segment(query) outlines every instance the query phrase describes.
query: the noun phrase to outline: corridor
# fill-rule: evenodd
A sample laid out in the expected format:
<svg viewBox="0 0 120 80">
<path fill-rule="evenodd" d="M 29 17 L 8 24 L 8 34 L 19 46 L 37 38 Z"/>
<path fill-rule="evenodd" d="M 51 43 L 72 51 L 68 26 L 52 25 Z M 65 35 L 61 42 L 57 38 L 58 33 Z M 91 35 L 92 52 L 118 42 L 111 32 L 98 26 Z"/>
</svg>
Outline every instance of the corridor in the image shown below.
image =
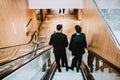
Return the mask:
<svg viewBox="0 0 120 80">
<path fill-rule="evenodd" d="M 73 10 L 74 9 L 67 9 L 66 9 L 64 14 L 59 14 L 59 9 L 51 9 L 51 12 L 49 12 L 45 20 L 45 21 L 42 22 L 40 29 L 40 36 L 45 36 L 50 37 L 51 34 L 55 32 L 53 31 L 56 31 L 56 25 L 58 24 L 62 24 L 63 26 L 63 33 L 65 33 L 68 37 L 69 39 L 71 35 L 75 32 L 74 27 L 76 24 L 79 25 L 80 25 L 80 20 L 77 20 L 77 15 L 76 14 L 72 14 L 74 13 Z M 70 14 L 70 10 L 72 11 Z"/>
</svg>

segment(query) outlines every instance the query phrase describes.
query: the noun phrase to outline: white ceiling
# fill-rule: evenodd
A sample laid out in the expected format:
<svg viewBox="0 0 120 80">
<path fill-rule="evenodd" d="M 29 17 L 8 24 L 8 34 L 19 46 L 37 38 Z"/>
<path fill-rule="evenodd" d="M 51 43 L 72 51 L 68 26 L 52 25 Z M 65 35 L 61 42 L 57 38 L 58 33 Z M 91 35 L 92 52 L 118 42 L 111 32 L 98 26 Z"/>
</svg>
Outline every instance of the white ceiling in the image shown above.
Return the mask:
<svg viewBox="0 0 120 80">
<path fill-rule="evenodd" d="M 28 0 L 29 2 L 29 8 L 32 9 L 44 9 L 57 8 L 83 8 L 83 0 Z"/>
</svg>

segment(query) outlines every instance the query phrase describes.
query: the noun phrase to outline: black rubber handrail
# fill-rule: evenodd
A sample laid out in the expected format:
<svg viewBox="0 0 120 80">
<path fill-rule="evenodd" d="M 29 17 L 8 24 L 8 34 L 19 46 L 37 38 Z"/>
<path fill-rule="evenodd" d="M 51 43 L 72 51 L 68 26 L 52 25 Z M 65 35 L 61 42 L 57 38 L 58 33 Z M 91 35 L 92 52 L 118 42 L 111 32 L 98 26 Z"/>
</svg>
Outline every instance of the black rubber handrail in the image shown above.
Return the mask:
<svg viewBox="0 0 120 80">
<path fill-rule="evenodd" d="M 32 36 L 30 40 L 31 41 L 26 42 L 28 43 L 16 45 L 12 46 L 4 47 L 0 48 L 0 49 L 4 49 L 16 47 L 21 46 L 27 45 L 31 43 L 36 33 L 37 33 L 39 32 L 35 31 Z"/>
<path fill-rule="evenodd" d="M 28 22 L 26 26 L 27 28 L 28 26 L 32 20 L 32 17 Z"/>
<path fill-rule="evenodd" d="M 1 66 L 14 61 L 26 56 L 32 54 L 33 52 L 37 52 L 36 51 L 48 46 L 50 45 L 46 45 L 42 47 L 30 52 L 24 55 L 18 57 L 14 59 L 12 59 L 8 61 L 8 60 L 1 63 L 0 62 L 0 66 Z"/>
<path fill-rule="evenodd" d="M 0 74 L 0 79 L 2 79 L 6 77 L 7 76 L 20 68 L 26 64 L 30 62 L 44 53 L 52 48 L 53 47 L 49 47 L 49 48 L 45 50 L 40 53 L 29 59 L 26 60 L 28 61 L 25 61 L 11 68 L 10 68 L 6 71 Z M 34 51 L 30 53 L 36 52 Z"/>
<path fill-rule="evenodd" d="M 90 72 L 89 68 L 88 67 L 84 62 L 85 61 L 82 61 L 81 68 L 80 67 L 84 80 L 95 80 L 93 76 Z"/>
<path fill-rule="evenodd" d="M 108 29 L 110 32 L 110 34 L 116 44 L 117 45 L 119 45 L 120 46 L 120 44 L 118 40 L 113 32 L 111 28 L 107 22 L 104 18 L 105 17 L 101 14 L 100 14 L 103 20 L 108 28 Z M 92 1 L 95 3 L 96 8 L 99 12 L 100 13 L 102 12 L 100 11 L 97 4 L 95 0 Z M 117 46 L 118 50 L 119 49 L 120 52 L 120 47 L 119 47 Z"/>
<path fill-rule="evenodd" d="M 48 69 L 40 80 L 51 80 L 56 70 L 56 65 L 55 60 L 49 69 Z"/>
</svg>

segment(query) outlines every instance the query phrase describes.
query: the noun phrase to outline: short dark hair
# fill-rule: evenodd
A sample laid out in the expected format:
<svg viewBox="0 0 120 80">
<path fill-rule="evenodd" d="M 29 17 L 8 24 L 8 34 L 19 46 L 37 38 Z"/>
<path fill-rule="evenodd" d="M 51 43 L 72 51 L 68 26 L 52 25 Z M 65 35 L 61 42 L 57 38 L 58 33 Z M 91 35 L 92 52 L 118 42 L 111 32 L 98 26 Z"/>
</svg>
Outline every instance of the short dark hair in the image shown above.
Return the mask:
<svg viewBox="0 0 120 80">
<path fill-rule="evenodd" d="M 75 29 L 77 33 L 81 33 L 81 28 L 78 24 L 77 26 L 76 24 Z"/>
<path fill-rule="evenodd" d="M 57 27 L 56 27 L 58 31 L 62 29 L 62 24 L 58 24 Z"/>
</svg>

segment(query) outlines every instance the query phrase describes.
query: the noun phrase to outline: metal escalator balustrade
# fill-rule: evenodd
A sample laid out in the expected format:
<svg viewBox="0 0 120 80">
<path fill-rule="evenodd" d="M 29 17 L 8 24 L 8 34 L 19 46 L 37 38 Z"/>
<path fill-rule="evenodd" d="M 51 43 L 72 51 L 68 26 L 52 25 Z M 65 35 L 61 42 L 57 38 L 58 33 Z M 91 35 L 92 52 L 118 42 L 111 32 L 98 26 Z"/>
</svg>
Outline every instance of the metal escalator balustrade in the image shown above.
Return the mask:
<svg viewBox="0 0 120 80">
<path fill-rule="evenodd" d="M 90 71 L 90 75 L 93 75 L 89 77 L 93 78 L 91 77 L 93 77 L 95 78 L 91 80 L 120 80 L 120 72 L 117 71 L 112 67 L 111 66 L 107 61 L 104 61 L 106 60 L 96 54 L 90 51 L 87 51 L 90 53 L 85 53 L 83 57 L 83 61 L 85 62 L 86 65 L 87 63 L 86 68 L 87 66 L 89 70 L 86 71 Z"/>
<path fill-rule="evenodd" d="M 42 75 L 51 64 L 54 59 L 55 58 L 51 58 L 52 56 L 52 54 L 50 54 L 50 51 L 52 47 L 50 46 L 46 46 L 48 47 L 45 47 L 39 50 L 35 50 L 37 51 L 36 55 L 35 55 L 32 57 L 17 65 L 13 67 L 12 67 L 6 71 L 1 73 L 0 74 L 0 79 L 5 80 L 39 80 Z"/>
<path fill-rule="evenodd" d="M 4 51 L 5 55 L 6 53 L 11 54 L 9 53 L 15 51 L 13 52 L 15 52 L 15 54 L 12 58 L 10 55 L 10 58 L 4 57 L 4 59 L 2 59 L 0 58 L 1 59 L 0 62 L 0 74 L 4 74 L 2 73 L 6 72 L 11 68 L 22 63 L 27 60 L 33 57 L 33 55 L 34 57 L 36 53 L 37 55 L 38 51 L 41 51 L 39 50 L 49 45 L 47 45 L 45 41 L 44 43 L 39 42 L 44 40 L 44 37 L 41 38 L 40 36 L 39 39 L 40 37 L 39 41 L 37 41 L 37 44 L 32 43 L 34 42 L 34 36 L 36 35 L 33 35 L 33 36 L 30 43 L 28 44 L 21 45 L 17 46 L 10 47 L 8 48 L 4 48 L 0 50 L 0 51 Z M 14 51 L 14 49 L 15 49 L 18 48 L 16 52 L 16 50 Z"/>
<path fill-rule="evenodd" d="M 30 51 L 27 52 L 26 50 L 26 54 L 21 56 L 19 55 L 18 57 L 14 58 L 13 58 L 10 60 L 6 62 L 0 63 L 0 74 L 2 74 L 7 71 L 11 68 L 24 62 L 25 61 L 30 59 L 31 58 L 35 56 L 35 54 L 36 54 L 40 51 L 41 53 L 42 49 L 41 51 L 42 47 L 43 49 L 49 45 L 44 45 L 46 46 L 41 47 L 36 50 L 29 52 Z"/>
<path fill-rule="evenodd" d="M 33 41 L 34 39 L 35 34 L 37 34 L 37 32 L 34 32 L 34 33 L 31 38 L 29 42 L 24 44 L 16 45 L 4 47 L 0 48 L 0 66 L 16 58 L 26 54 L 32 51 L 32 49 L 34 45 Z"/>
<path fill-rule="evenodd" d="M 90 72 L 87 66 L 86 67 L 86 63 L 82 62 L 82 64 L 81 64 L 79 72 L 75 71 L 77 70 L 75 68 L 74 71 L 70 69 L 69 69 L 67 72 L 65 67 L 61 67 L 61 71 L 63 72 L 58 72 L 56 65 L 56 63 L 53 63 L 55 64 L 51 66 L 51 67 L 44 75 L 40 80 L 75 80 L 73 79 L 78 80 L 94 80 L 93 75 L 92 77 L 91 73 L 88 72 Z M 68 58 L 71 56 L 71 52 L 70 54 L 69 50 L 67 50 L 68 64 L 70 67 L 71 63 L 71 59 Z M 86 57 L 85 60 L 87 59 Z"/>
</svg>

